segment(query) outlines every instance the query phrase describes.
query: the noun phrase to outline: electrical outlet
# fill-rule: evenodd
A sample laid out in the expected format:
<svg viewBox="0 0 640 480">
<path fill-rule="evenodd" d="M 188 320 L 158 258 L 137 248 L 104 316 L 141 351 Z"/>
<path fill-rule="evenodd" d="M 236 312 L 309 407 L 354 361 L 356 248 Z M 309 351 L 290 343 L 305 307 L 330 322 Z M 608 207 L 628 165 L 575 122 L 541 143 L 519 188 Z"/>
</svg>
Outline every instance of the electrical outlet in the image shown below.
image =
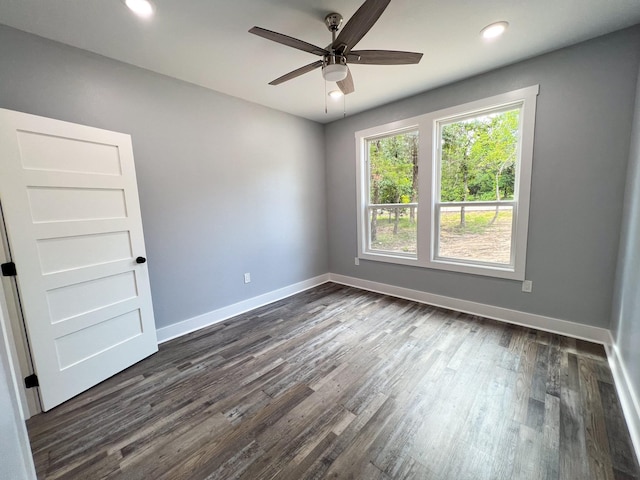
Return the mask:
<svg viewBox="0 0 640 480">
<path fill-rule="evenodd" d="M 244 283 L 247 284 L 251 282 L 251 277 L 250 273 L 245 273 L 244 276 Z"/>
<path fill-rule="evenodd" d="M 532 281 L 530 280 L 524 280 L 522 283 L 522 291 L 527 293 L 531 293 L 532 291 Z"/>
<path fill-rule="evenodd" d="M 355 262 L 354 262 L 357 267 L 360 263 L 359 260 L 359 258 L 357 257 L 355 257 Z"/>
</svg>

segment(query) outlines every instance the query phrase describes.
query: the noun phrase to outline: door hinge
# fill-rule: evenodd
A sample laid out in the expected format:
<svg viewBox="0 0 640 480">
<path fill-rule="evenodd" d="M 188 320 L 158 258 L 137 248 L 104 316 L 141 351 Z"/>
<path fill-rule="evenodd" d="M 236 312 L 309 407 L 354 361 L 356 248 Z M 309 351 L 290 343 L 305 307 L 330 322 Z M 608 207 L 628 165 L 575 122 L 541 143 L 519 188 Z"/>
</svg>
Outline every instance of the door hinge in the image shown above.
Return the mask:
<svg viewBox="0 0 640 480">
<path fill-rule="evenodd" d="M 39 385 L 38 378 L 36 374 L 32 374 L 24 378 L 26 388 L 30 388 L 39 387 Z"/>
<path fill-rule="evenodd" d="M 17 274 L 16 267 L 14 262 L 13 262 L 2 263 L 1 268 L 2 276 L 16 276 Z"/>
</svg>

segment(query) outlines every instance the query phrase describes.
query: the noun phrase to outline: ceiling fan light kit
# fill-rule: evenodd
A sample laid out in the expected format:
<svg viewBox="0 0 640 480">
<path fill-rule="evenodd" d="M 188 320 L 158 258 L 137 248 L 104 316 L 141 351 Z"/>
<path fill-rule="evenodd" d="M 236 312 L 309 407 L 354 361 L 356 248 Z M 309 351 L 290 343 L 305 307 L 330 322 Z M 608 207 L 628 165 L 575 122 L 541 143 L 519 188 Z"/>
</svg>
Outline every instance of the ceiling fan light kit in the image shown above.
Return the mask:
<svg viewBox="0 0 640 480">
<path fill-rule="evenodd" d="M 334 82 L 338 82 L 343 80 L 347 77 L 348 73 L 348 68 L 345 61 L 343 64 L 344 58 L 345 57 L 341 57 L 342 62 L 338 63 L 333 63 L 325 64 L 322 68 L 322 72 L 323 78 L 327 81 Z"/>
<path fill-rule="evenodd" d="M 292 71 L 270 82 L 271 85 L 277 85 L 321 67 L 322 75 L 326 81 L 336 82 L 339 89 L 345 95 L 354 92 L 354 83 L 348 64 L 393 65 L 418 64 L 422 57 L 423 53 L 382 50 L 368 50 L 356 51 L 352 50 L 377 21 L 392 0 L 366 0 L 346 24 L 340 29 L 343 19 L 342 15 L 333 12 L 325 16 L 325 24 L 332 35 L 332 43 L 326 48 L 322 48 L 292 37 L 255 26 L 249 32 L 275 42 L 322 57 L 322 59 Z"/>
</svg>

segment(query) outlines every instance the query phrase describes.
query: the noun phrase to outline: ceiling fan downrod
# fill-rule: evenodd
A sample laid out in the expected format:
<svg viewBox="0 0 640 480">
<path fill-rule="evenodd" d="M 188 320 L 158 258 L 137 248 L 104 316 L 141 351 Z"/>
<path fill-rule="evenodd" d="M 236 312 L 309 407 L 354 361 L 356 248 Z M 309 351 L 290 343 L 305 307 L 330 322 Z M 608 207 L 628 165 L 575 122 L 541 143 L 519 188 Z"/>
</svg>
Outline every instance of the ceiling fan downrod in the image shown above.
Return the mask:
<svg viewBox="0 0 640 480">
<path fill-rule="evenodd" d="M 334 43 L 336 38 L 336 34 L 342 24 L 343 18 L 339 13 L 329 13 L 325 18 L 325 23 L 327 27 L 332 34 L 332 44 Z"/>
<path fill-rule="evenodd" d="M 347 66 L 346 58 L 335 50 L 333 46 L 335 42 L 337 33 L 342 23 L 343 19 L 342 15 L 336 12 L 328 14 L 325 18 L 325 23 L 332 36 L 332 42 L 327 48 L 329 55 L 325 55 L 323 60 L 324 62 L 322 70 L 325 80 L 330 81 L 342 81 L 347 75 Z"/>
</svg>

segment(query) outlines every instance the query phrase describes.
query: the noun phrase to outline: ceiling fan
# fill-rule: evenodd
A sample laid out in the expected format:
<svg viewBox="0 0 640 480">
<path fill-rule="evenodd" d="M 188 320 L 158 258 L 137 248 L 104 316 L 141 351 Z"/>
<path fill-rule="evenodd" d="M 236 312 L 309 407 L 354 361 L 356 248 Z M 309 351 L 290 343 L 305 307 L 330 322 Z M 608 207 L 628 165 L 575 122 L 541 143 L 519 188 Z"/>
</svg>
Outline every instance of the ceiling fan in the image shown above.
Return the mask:
<svg viewBox="0 0 640 480">
<path fill-rule="evenodd" d="M 255 26 L 249 30 L 249 32 L 275 42 L 322 57 L 322 59 L 292 71 L 270 82 L 269 85 L 277 85 L 321 67 L 323 78 L 328 81 L 336 82 L 340 89 L 345 95 L 354 92 L 354 82 L 347 64 L 392 65 L 417 64 L 421 60 L 423 53 L 383 50 L 352 50 L 377 21 L 392 0 L 366 0 L 340 31 L 343 18 L 339 13 L 330 13 L 325 18 L 325 23 L 332 35 L 332 42 L 325 49 L 292 37 Z"/>
</svg>

